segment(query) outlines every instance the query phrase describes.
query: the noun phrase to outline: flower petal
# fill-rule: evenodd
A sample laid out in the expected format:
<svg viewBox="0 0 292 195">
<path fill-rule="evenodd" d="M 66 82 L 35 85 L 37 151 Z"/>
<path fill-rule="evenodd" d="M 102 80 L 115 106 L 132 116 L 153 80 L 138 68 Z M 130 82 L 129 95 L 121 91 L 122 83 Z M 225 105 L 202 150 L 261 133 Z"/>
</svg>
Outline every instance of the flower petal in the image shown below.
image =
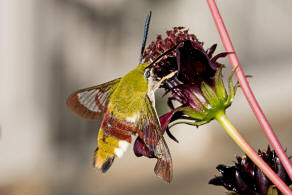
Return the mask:
<svg viewBox="0 0 292 195">
<path fill-rule="evenodd" d="M 173 136 L 169 130 L 168 125 L 171 120 L 173 115 L 174 115 L 175 111 L 176 110 L 172 110 L 172 111 L 161 116 L 160 119 L 161 126 L 163 133 L 166 131 L 167 135 L 173 140 L 178 143 L 178 140 Z"/>
<path fill-rule="evenodd" d="M 153 151 L 149 150 L 149 149 L 144 142 L 140 137 L 137 137 L 134 144 L 134 152 L 137 157 L 145 156 L 149 158 L 155 158 L 155 155 Z"/>
<path fill-rule="evenodd" d="M 150 150 L 149 149 L 146 145 L 144 141 L 139 137 L 137 137 L 134 144 L 134 147 L 133 147 L 135 155 L 138 157 L 144 156 L 150 158 L 156 158 L 154 152 Z M 168 124 L 171 120 L 171 119 L 175 112 L 175 110 L 170 111 L 172 112 L 167 113 L 160 117 L 160 121 L 163 135 L 166 132 L 170 138 L 174 140 L 175 142 L 179 142 L 178 141 L 170 132 L 168 128 Z"/>
<path fill-rule="evenodd" d="M 200 50 L 195 48 L 190 40 L 187 40 L 183 42 L 177 47 L 176 53 L 178 69 L 179 73 L 178 76 L 178 80 L 179 80 L 184 83 L 196 83 L 200 84 L 201 81 L 209 81 L 211 76 L 212 78 L 215 74 L 215 70 L 211 68 L 210 63 L 208 57 L 205 53 Z"/>
<path fill-rule="evenodd" d="M 161 125 L 161 126 L 163 133 L 164 133 L 167 128 L 168 124 L 170 121 L 175 112 L 175 110 L 172 110 L 172 111 L 165 114 L 159 117 Z"/>
<path fill-rule="evenodd" d="M 208 56 L 210 58 L 211 58 L 215 51 L 217 47 L 217 44 L 213 44 L 209 49 L 208 48 L 206 52 Z"/>
</svg>

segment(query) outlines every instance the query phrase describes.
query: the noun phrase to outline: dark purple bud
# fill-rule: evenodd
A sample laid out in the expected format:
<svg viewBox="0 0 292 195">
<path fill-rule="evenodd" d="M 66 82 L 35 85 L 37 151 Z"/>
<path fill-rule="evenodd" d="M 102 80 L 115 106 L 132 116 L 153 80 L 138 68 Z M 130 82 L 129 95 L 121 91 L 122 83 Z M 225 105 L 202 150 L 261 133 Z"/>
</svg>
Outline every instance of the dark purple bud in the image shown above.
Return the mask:
<svg viewBox="0 0 292 195">
<path fill-rule="evenodd" d="M 275 169 L 276 173 L 284 182 L 288 183 L 292 183 L 286 171 L 281 163 L 280 159 L 277 157 L 275 157 L 275 162 L 274 160 L 275 165 Z"/>
<path fill-rule="evenodd" d="M 213 179 L 209 181 L 209 184 L 220 185 L 224 186 L 226 189 L 236 191 L 236 185 L 234 177 L 235 173 L 235 167 L 230 167 L 223 165 L 218 165 L 216 168 L 221 174 L 223 176 L 219 177 L 215 177 L 213 181 Z"/>
<path fill-rule="evenodd" d="M 265 194 L 268 190 L 268 189 L 271 184 L 267 178 L 261 170 L 256 167 L 255 168 L 255 178 L 256 182 L 255 180 L 257 187 L 258 185 L 258 190 L 260 193 L 261 194 Z"/>
<path fill-rule="evenodd" d="M 236 156 L 237 161 L 234 166 L 229 167 L 222 165 L 217 166 L 217 170 L 220 172 L 221 176 L 217 176 L 210 181 L 211 184 L 223 186 L 228 190 L 240 195 L 250 195 L 248 194 L 255 195 L 268 195 L 268 190 L 273 184 L 264 174 L 249 158 L 245 156 L 242 157 Z M 290 186 L 292 183 L 284 169 L 284 168 L 280 161 L 275 152 L 269 148 L 266 150 L 258 151 L 259 156 L 271 167 L 286 184 L 286 185 Z M 236 170 L 235 172 L 227 171 L 228 170 Z M 230 186 L 234 186 L 234 189 L 231 189 Z"/>
<path fill-rule="evenodd" d="M 253 191 L 254 187 L 253 185 L 252 187 L 252 179 L 251 181 L 247 179 L 248 177 L 249 176 L 244 173 L 243 173 L 238 170 L 237 171 L 236 169 L 235 178 L 237 185 L 237 190 L 240 195 L 257 195 L 257 193 Z"/>
</svg>

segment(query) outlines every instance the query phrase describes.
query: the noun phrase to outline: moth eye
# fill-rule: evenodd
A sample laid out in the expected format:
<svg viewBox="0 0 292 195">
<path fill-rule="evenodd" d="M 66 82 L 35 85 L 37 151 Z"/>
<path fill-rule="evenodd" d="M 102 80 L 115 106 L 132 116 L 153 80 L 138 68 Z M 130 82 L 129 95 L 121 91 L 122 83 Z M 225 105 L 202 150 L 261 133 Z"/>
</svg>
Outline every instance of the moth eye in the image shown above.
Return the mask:
<svg viewBox="0 0 292 195">
<path fill-rule="evenodd" d="M 144 74 L 145 78 L 149 78 L 150 76 L 150 71 L 148 70 L 146 70 Z"/>
</svg>

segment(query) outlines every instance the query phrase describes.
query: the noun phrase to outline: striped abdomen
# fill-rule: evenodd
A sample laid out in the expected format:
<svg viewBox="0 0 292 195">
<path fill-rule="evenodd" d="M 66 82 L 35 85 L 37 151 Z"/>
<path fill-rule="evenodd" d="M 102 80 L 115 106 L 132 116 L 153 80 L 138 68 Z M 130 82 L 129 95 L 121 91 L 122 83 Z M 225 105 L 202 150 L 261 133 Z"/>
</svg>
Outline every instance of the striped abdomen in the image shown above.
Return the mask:
<svg viewBox="0 0 292 195">
<path fill-rule="evenodd" d="M 135 130 L 134 126 L 130 123 L 118 120 L 119 119 L 113 119 L 109 113 L 106 113 L 102 122 L 101 128 L 100 128 L 98 136 L 98 147 L 95 153 L 94 160 L 94 165 L 98 168 L 105 172 L 109 169 L 113 162 L 116 156 L 121 158 L 123 154 L 126 150 L 128 146 L 131 142 L 131 135 L 135 134 Z"/>
</svg>

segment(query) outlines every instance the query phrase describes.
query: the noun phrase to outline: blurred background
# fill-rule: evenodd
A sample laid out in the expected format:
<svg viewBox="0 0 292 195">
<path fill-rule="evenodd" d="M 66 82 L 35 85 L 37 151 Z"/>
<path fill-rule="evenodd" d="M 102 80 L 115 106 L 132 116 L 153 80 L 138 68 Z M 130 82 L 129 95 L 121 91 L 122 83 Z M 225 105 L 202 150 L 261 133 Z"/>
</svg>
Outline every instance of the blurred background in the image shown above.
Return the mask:
<svg viewBox="0 0 292 195">
<path fill-rule="evenodd" d="M 137 66 L 143 32 L 144 21 L 149 10 L 153 11 L 148 42 L 153 41 L 158 33 L 165 37 L 165 31 L 175 26 L 185 26 L 204 43 L 205 49 L 218 42 L 217 53 L 224 51 L 206 2 L 202 0 L 149 0 L 145 1 L 125 0 L 10 0 L 0 2 L 0 194 L 7 195 L 82 195 L 168 194 L 224 194 L 224 188 L 208 185 L 208 181 L 217 173 L 215 167 L 219 164 L 233 165 L 235 154 L 243 154 L 215 121 L 198 129 L 192 126 L 180 125 L 173 128 L 172 132 L 181 143 L 178 144 L 167 138 L 174 162 L 174 176 L 172 184 L 166 184 L 154 175 L 153 169 L 156 161 L 144 158 L 136 158 L 131 147 L 122 159 L 118 159 L 106 174 L 99 173 L 92 165 L 93 153 L 96 147 L 96 139 L 100 121 L 89 121 L 78 117 L 67 108 L 65 102 L 67 97 L 76 90 L 108 81 L 123 75 Z M 226 0 L 217 2 L 245 72 L 253 76 L 249 81 L 261 106 L 288 154 L 292 155 L 292 91 L 291 87 L 292 59 L 292 1 L 252 0 L 238 1 Z M 255 149 L 267 147 L 268 143 L 260 127 L 242 94 L 239 89 L 232 107 L 228 108 L 227 115 Z M 220 60 L 227 65 L 224 75 L 229 74 L 230 70 L 228 60 Z M 168 109 L 159 105 L 158 112 L 162 114 Z M 157 104 L 165 103 L 157 95 Z"/>
</svg>

